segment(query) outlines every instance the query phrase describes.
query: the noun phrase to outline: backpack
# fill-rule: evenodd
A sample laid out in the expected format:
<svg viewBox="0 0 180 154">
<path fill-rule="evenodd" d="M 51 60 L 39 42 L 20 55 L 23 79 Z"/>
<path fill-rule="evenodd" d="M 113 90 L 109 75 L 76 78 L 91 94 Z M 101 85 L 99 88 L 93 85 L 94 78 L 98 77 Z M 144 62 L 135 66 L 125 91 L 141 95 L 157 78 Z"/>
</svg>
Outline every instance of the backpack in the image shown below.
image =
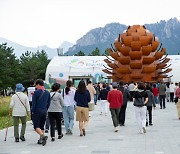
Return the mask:
<svg viewBox="0 0 180 154">
<path fill-rule="evenodd" d="M 144 105 L 144 100 L 142 96 L 138 91 L 137 93 L 141 96 L 134 99 L 134 104 L 132 105 L 139 107 L 145 106 Z"/>
</svg>

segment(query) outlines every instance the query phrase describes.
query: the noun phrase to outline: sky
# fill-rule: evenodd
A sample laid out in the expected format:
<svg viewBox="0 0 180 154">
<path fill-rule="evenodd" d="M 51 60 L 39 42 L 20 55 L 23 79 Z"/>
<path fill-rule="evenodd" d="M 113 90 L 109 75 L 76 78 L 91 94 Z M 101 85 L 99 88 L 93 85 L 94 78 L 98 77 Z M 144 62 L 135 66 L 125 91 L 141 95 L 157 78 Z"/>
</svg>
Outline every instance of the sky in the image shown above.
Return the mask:
<svg viewBox="0 0 180 154">
<path fill-rule="evenodd" d="M 85 34 L 92 29 L 100 27 L 104 27 L 108 23 L 116 22 L 127 25 L 139 24 L 141 25 L 151 23 L 155 23 L 161 20 L 167 20 L 175 17 L 180 21 L 179 0 L 0 0 L 0 36 L 7 39 L 25 46 L 32 47 L 36 47 L 42 45 L 46 45 L 52 48 L 56 48 L 60 46 L 62 42 L 67 41 L 74 43 Z"/>
</svg>

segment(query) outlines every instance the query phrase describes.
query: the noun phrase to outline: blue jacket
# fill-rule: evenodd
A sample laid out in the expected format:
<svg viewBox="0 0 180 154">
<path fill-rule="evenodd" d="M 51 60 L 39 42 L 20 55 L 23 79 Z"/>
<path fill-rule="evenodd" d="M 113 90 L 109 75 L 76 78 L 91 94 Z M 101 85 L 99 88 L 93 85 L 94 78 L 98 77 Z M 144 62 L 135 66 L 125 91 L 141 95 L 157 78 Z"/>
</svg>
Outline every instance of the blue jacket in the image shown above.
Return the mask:
<svg viewBox="0 0 180 154">
<path fill-rule="evenodd" d="M 39 89 L 35 91 L 32 98 L 32 112 L 35 112 L 36 109 L 45 109 L 47 110 L 49 108 L 50 104 L 50 99 L 51 101 L 50 97 L 50 93 L 49 92 L 45 90 L 43 91 L 40 89 Z M 43 92 L 43 96 L 42 94 Z"/>
<path fill-rule="evenodd" d="M 85 107 L 88 108 L 88 104 L 91 100 L 89 91 L 87 90 L 83 93 L 79 93 L 81 92 L 76 91 L 74 99 L 75 100 L 77 104 L 76 105 L 81 107 Z"/>
</svg>

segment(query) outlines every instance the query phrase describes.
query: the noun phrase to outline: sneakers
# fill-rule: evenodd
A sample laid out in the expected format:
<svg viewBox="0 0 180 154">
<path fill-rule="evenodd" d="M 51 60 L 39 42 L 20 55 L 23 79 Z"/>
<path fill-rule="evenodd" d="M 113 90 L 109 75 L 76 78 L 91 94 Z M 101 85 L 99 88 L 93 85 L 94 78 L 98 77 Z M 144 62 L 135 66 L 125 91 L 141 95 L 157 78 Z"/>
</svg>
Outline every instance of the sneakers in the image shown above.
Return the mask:
<svg viewBox="0 0 180 154">
<path fill-rule="evenodd" d="M 71 130 L 69 128 L 66 132 L 66 135 L 72 135 L 73 134 Z"/>
<path fill-rule="evenodd" d="M 118 132 L 119 131 L 118 127 L 115 127 L 115 128 L 114 132 Z"/>
<path fill-rule="evenodd" d="M 45 133 L 48 133 L 48 129 L 47 130 L 46 128 Z"/>
<path fill-rule="evenodd" d="M 154 125 L 151 123 L 149 123 L 149 125 Z"/>
<path fill-rule="evenodd" d="M 42 139 L 42 146 L 44 146 L 46 144 L 48 137 L 49 136 L 43 136 Z"/>
<path fill-rule="evenodd" d="M 63 136 L 63 134 L 62 134 L 58 136 L 58 139 L 61 139 Z"/>
<path fill-rule="evenodd" d="M 25 140 L 24 136 L 21 136 L 20 139 L 21 141 L 25 141 Z M 19 142 L 19 138 L 15 138 L 15 142 Z"/>
<path fill-rule="evenodd" d="M 55 140 L 54 136 L 53 138 L 52 136 L 51 141 L 54 142 Z"/>
<path fill-rule="evenodd" d="M 19 142 L 19 138 L 15 138 L 15 142 Z"/>
<path fill-rule="evenodd" d="M 42 144 L 42 139 L 40 138 L 37 143 L 38 144 Z"/>
<path fill-rule="evenodd" d="M 22 136 L 20 137 L 21 141 L 25 141 L 25 140 L 24 136 Z"/>
</svg>

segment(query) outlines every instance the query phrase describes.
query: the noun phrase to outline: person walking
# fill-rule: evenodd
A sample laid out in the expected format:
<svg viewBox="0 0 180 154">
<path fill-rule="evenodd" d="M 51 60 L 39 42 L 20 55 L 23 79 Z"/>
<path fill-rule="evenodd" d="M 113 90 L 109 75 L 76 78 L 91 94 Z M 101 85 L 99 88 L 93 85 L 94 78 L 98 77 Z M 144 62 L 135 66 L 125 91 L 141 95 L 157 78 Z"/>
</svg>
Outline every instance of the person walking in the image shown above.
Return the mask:
<svg viewBox="0 0 180 154">
<path fill-rule="evenodd" d="M 95 88 L 93 87 L 92 82 L 90 80 L 88 81 L 88 85 L 86 87 L 88 91 L 89 91 L 91 98 L 91 101 L 90 101 L 91 103 L 95 103 L 95 106 L 97 104 L 97 99 L 99 99 L 99 94 L 98 94 L 98 96 L 95 95 L 96 94 L 96 91 Z M 89 117 L 91 117 L 91 114 L 89 110 Z M 94 102 L 94 96 L 95 96 L 96 101 Z M 100 85 L 98 84 L 98 86 Z M 99 92 L 98 92 L 99 93 Z"/>
<path fill-rule="evenodd" d="M 99 83 L 95 83 L 94 88 L 96 92 L 95 93 L 93 92 L 94 93 L 94 103 L 95 103 L 95 105 L 97 105 L 97 102 L 99 98 L 99 95 L 100 95 L 100 86 Z M 91 84 L 91 82 L 88 83 L 88 87 Z M 91 89 L 93 89 L 91 88 Z M 91 86 L 90 86 L 91 87 Z M 94 91 L 94 90 L 93 90 Z M 91 93 L 90 93 L 91 94 Z"/>
<path fill-rule="evenodd" d="M 114 131 L 117 132 L 119 131 L 118 127 L 119 121 L 119 117 L 120 109 L 123 104 L 123 96 L 121 91 L 117 90 L 118 86 L 119 85 L 115 82 L 112 83 L 113 90 L 111 90 L 108 94 L 107 101 L 108 99 L 109 105 L 110 110 L 113 123 L 114 127 Z"/>
<path fill-rule="evenodd" d="M 153 84 L 152 92 L 154 97 L 155 103 L 158 104 L 159 104 L 158 95 L 159 97 L 159 91 L 156 85 L 157 84 Z"/>
<path fill-rule="evenodd" d="M 106 90 L 106 85 L 105 82 L 102 86 L 102 90 L 100 92 L 99 99 L 100 97 L 101 107 L 101 111 L 100 115 L 104 114 L 102 113 L 105 112 L 105 116 L 107 116 L 108 106 L 107 98 L 108 92 L 107 88 Z"/>
<path fill-rule="evenodd" d="M 140 131 L 140 134 L 146 133 L 146 109 L 147 111 L 146 105 L 148 101 L 148 95 L 145 91 L 145 88 L 144 83 L 140 82 L 139 81 L 136 91 L 134 91 L 133 96 L 133 100 L 134 104 L 133 104 L 135 107 L 136 120 Z"/>
<path fill-rule="evenodd" d="M 155 110 L 155 106 L 156 107 L 153 93 L 151 91 L 151 86 L 150 85 L 146 85 L 146 92 L 148 96 L 148 100 L 146 104 L 147 110 L 146 125 L 146 126 L 151 125 L 153 125 L 152 120 L 152 106 L 153 106 Z M 149 122 L 148 124 L 148 120 L 149 118 Z"/>
<path fill-rule="evenodd" d="M 19 138 L 21 141 L 25 141 L 25 138 L 26 124 L 27 115 L 30 114 L 30 107 L 28 97 L 23 92 L 25 89 L 21 83 L 17 83 L 19 84 L 16 84 L 16 93 L 12 96 L 10 104 L 10 108 L 12 108 L 12 112 L 14 128 L 14 132 L 15 142 L 19 142 Z M 19 135 L 19 119 L 20 119 L 22 124 L 20 136 Z"/>
<path fill-rule="evenodd" d="M 178 99 L 178 102 L 176 104 L 178 116 L 178 117 L 180 121 L 180 83 L 179 81 L 179 86 L 176 90 L 175 93 L 175 97 L 179 98 Z"/>
<path fill-rule="evenodd" d="M 62 126 L 61 122 L 62 116 L 62 109 L 64 105 L 64 102 L 61 94 L 58 92 L 60 88 L 60 84 L 56 83 L 55 82 L 52 86 L 52 92 L 50 93 L 51 97 L 51 102 L 48 110 L 48 114 L 50 125 L 50 129 L 51 141 L 55 141 L 55 124 L 58 132 L 58 139 L 61 139 L 63 137 L 62 130 Z"/>
<path fill-rule="evenodd" d="M 89 119 L 89 115 L 88 104 L 91 100 L 90 94 L 86 87 L 85 82 L 82 80 L 81 80 L 78 85 L 78 87 L 76 91 L 74 99 L 76 102 L 77 107 L 76 108 L 76 121 L 80 122 L 79 123 L 80 136 L 86 135 L 86 131 L 85 131 L 87 127 Z"/>
<path fill-rule="evenodd" d="M 173 104 L 174 100 L 174 96 L 176 88 L 174 84 L 172 83 L 174 82 L 171 82 L 170 87 L 170 102 L 172 102 Z"/>
<path fill-rule="evenodd" d="M 68 135 L 72 135 L 72 131 L 74 123 L 74 115 L 75 109 L 74 111 L 75 103 L 74 99 L 75 93 L 75 87 L 74 89 L 73 84 L 71 80 L 69 80 L 66 82 L 66 86 L 64 90 L 63 88 L 62 95 L 64 99 L 63 115 L 64 119 L 64 123 L 66 131 L 67 136 Z"/>
<path fill-rule="evenodd" d="M 91 101 L 93 102 L 94 101 L 94 97 L 96 93 L 96 91 L 92 84 L 92 83 L 89 79 L 87 86 L 86 87 L 89 92 L 91 97 Z M 98 95 L 97 98 L 95 99 L 98 99 Z M 96 100 L 95 105 L 97 102 Z M 99 92 L 98 93 L 99 95 Z"/>
<path fill-rule="evenodd" d="M 34 127 L 34 128 L 36 132 L 40 137 L 37 143 L 40 144 L 42 144 L 44 146 L 46 143 L 48 138 L 49 137 L 44 135 L 44 127 L 46 119 L 47 111 L 49 107 L 50 103 L 50 94 L 44 87 L 44 83 L 42 79 L 37 79 L 35 83 L 35 86 L 37 89 L 34 93 L 32 100 L 32 116 Z"/>
<path fill-rule="evenodd" d="M 119 90 L 122 92 L 123 96 L 123 106 L 122 104 L 121 109 L 119 115 L 119 122 L 120 126 L 124 126 L 125 125 L 125 121 L 126 111 L 128 98 L 129 100 L 130 98 L 131 97 L 129 92 L 124 86 L 124 82 L 122 81 L 119 82 L 119 86 L 118 90 Z"/>
<path fill-rule="evenodd" d="M 166 98 L 167 102 L 170 102 L 170 83 L 168 81 L 166 84 Z"/>
<path fill-rule="evenodd" d="M 162 106 L 164 110 L 166 107 L 165 103 L 166 93 L 166 85 L 161 81 L 158 88 L 159 92 L 159 97 L 160 105 L 160 109 L 162 109 Z"/>
</svg>

